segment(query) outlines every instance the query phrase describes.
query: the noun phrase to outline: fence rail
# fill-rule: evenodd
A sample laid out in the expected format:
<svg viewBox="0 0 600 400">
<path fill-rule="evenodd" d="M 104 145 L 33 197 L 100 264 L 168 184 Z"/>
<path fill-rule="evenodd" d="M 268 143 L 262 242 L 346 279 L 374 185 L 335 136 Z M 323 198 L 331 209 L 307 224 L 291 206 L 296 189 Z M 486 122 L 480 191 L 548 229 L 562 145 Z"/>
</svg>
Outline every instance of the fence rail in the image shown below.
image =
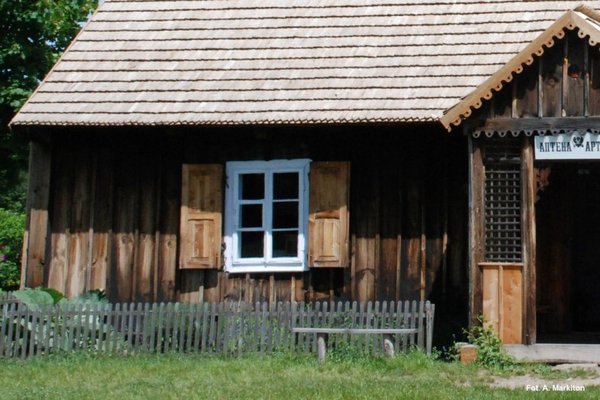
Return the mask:
<svg viewBox="0 0 600 400">
<path fill-rule="evenodd" d="M 395 339 L 396 351 L 403 351 L 416 346 L 430 354 L 435 306 L 429 302 L 404 301 L 359 303 L 355 302 L 267 303 L 250 304 L 234 302 L 190 304 L 185 303 L 61 304 L 47 309 L 33 309 L 11 299 L 4 299 L 0 304 L 0 357 L 26 358 L 31 356 L 84 350 L 102 353 L 163 352 L 216 353 L 237 356 L 249 353 L 269 353 L 283 349 L 300 352 L 317 352 L 316 335 L 304 333 L 292 334 L 293 327 L 386 328 L 417 328 L 417 333 L 403 336 L 397 335 Z M 332 334 L 328 340 L 331 348 L 350 347 L 359 352 L 376 353 L 383 351 L 383 343 L 379 336 L 343 334 Z"/>
</svg>

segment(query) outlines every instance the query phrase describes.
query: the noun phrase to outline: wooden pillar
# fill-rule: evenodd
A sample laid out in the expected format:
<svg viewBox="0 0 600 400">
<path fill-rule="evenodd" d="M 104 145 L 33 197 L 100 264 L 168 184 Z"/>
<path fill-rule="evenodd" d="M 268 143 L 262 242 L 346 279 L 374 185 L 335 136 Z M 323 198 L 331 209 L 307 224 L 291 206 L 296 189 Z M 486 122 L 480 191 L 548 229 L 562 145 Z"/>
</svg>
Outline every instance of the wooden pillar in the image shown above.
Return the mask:
<svg viewBox="0 0 600 400">
<path fill-rule="evenodd" d="M 24 236 L 21 273 L 21 287 L 36 287 L 44 284 L 44 265 L 46 265 L 46 242 L 48 230 L 48 213 L 50 178 L 51 160 L 51 144 L 31 141 L 30 144 L 28 190 L 27 199 L 27 221 Z"/>
<path fill-rule="evenodd" d="M 468 264 L 469 262 L 469 325 L 472 326 L 476 321 L 478 316 L 482 314 L 482 279 L 479 264 L 483 259 L 483 248 L 484 188 L 485 173 L 481 148 L 478 142 L 469 135 L 469 241 Z"/>
<path fill-rule="evenodd" d="M 536 235 L 535 212 L 535 198 L 536 194 L 535 181 L 533 139 L 528 137 L 524 137 L 521 156 L 522 160 L 521 167 L 522 195 L 522 222 L 523 254 L 524 272 L 523 270 L 524 282 L 523 289 L 524 297 L 523 328 L 524 326 L 523 338 L 525 344 L 536 344 Z"/>
</svg>

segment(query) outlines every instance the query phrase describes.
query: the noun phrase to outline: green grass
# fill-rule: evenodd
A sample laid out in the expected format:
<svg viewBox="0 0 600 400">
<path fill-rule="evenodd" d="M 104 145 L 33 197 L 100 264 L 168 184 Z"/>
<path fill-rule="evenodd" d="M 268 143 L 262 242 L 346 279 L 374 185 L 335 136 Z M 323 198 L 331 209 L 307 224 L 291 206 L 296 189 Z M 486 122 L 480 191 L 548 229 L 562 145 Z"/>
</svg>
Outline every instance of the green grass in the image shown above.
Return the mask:
<svg viewBox="0 0 600 400">
<path fill-rule="evenodd" d="M 354 358 L 329 360 L 323 365 L 317 365 L 314 357 L 281 354 L 272 356 L 231 359 L 203 356 L 161 355 L 102 356 L 81 354 L 72 356 L 56 356 L 25 361 L 0 360 L 0 399 L 105 399 L 109 400 L 132 399 L 277 399 L 285 400 L 306 399 L 437 399 L 600 398 L 600 388 L 588 387 L 585 393 L 562 393 L 556 392 L 534 393 L 523 390 L 491 389 L 485 384 L 491 380 L 490 373 L 473 365 L 468 366 L 432 360 L 419 353 L 401 356 L 391 360 L 370 358 L 358 359 Z M 503 374 L 536 373 L 546 377 L 566 377 L 564 373 L 553 373 L 546 369 L 523 367 Z"/>
</svg>

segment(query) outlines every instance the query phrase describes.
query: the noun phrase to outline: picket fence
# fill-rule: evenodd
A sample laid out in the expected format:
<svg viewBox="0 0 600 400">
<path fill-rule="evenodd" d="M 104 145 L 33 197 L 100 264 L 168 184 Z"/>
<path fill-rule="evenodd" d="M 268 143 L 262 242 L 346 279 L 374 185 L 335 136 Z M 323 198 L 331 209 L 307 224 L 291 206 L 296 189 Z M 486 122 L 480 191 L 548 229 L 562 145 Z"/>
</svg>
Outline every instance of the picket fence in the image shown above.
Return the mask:
<svg viewBox="0 0 600 400">
<path fill-rule="evenodd" d="M 316 352 L 316 334 L 292 333 L 293 327 L 394 328 L 416 328 L 418 333 L 394 337 L 396 352 L 418 346 L 430 355 L 435 306 L 429 302 L 404 301 L 376 302 L 312 302 L 260 303 L 252 304 L 232 302 L 191 304 L 185 303 L 127 303 L 119 304 L 67 303 L 44 309 L 32 308 L 6 297 L 0 303 L 0 357 L 24 358 L 62 352 L 89 351 L 101 353 L 171 352 L 190 353 L 217 353 L 234 357 L 249 353 L 269 353 L 282 350 L 301 352 Z M 331 334 L 328 341 L 328 347 L 363 353 L 377 353 L 383 351 L 382 335 Z"/>
</svg>

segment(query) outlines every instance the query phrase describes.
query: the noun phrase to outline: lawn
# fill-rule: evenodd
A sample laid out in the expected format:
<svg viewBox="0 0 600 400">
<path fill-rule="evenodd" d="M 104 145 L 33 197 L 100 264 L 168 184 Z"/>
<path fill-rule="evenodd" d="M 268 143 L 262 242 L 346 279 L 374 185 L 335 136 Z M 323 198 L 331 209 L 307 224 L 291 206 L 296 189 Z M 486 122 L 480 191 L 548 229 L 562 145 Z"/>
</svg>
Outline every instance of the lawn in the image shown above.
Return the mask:
<svg viewBox="0 0 600 400">
<path fill-rule="evenodd" d="M 488 371 L 475 366 L 432 360 L 419 353 L 414 353 L 408 356 L 400 356 L 392 360 L 368 358 L 362 359 L 348 357 L 328 360 L 324 365 L 318 365 L 313 357 L 284 354 L 236 359 L 203 356 L 163 355 L 102 356 L 85 354 L 39 358 L 25 361 L 13 360 L 0 360 L 0 399 L 199 399 L 437 399 L 600 398 L 600 388 L 589 386 L 584 393 L 562 392 L 527 392 L 524 387 L 515 390 L 489 388 L 494 376 Z M 550 372 L 547 368 L 524 367 L 504 374 L 540 373 L 547 379 L 567 378 L 565 373 Z M 575 376 L 582 373 L 570 372 Z"/>
</svg>

